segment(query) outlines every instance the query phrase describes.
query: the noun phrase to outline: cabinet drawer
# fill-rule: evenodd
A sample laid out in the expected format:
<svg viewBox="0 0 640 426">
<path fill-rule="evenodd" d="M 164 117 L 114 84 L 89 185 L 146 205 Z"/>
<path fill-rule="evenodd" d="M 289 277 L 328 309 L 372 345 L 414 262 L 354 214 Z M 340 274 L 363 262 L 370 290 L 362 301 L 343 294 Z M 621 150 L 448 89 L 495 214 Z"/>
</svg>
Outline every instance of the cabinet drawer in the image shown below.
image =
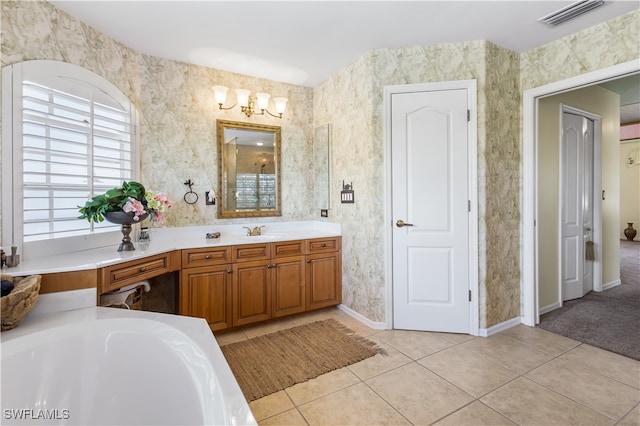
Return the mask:
<svg viewBox="0 0 640 426">
<path fill-rule="evenodd" d="M 188 268 L 224 264 L 231 263 L 231 247 L 220 247 L 210 248 L 205 248 L 182 250 L 182 268 Z"/>
<path fill-rule="evenodd" d="M 294 256 L 305 255 L 305 244 L 304 240 L 294 240 L 292 241 L 286 241 L 271 243 L 271 254 L 272 258 L 277 258 Z"/>
<path fill-rule="evenodd" d="M 307 254 L 311 254 L 327 252 L 337 251 L 341 249 L 341 241 L 340 237 L 332 237 L 328 238 L 322 238 L 307 240 Z"/>
<path fill-rule="evenodd" d="M 137 260 L 110 266 L 101 269 L 100 275 L 101 279 L 100 293 L 102 293 L 117 289 L 123 286 L 164 274 L 172 271 L 172 253 L 167 253 L 159 255 L 152 256 Z"/>
<path fill-rule="evenodd" d="M 244 245 L 232 246 L 232 260 L 234 263 L 239 262 L 251 261 L 260 260 L 266 260 L 271 258 L 270 247 L 270 243 L 261 243 L 259 244 L 250 244 Z"/>
</svg>

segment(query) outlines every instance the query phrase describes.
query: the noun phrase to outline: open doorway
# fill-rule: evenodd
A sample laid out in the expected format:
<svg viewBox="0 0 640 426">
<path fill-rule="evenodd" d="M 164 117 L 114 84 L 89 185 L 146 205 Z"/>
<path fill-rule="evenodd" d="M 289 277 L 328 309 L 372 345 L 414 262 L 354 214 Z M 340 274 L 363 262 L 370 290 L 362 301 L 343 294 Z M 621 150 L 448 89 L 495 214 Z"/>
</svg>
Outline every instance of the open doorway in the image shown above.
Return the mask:
<svg viewBox="0 0 640 426">
<path fill-rule="evenodd" d="M 526 325 L 535 326 L 539 321 L 540 309 L 545 300 L 540 300 L 539 288 L 541 281 L 539 263 L 540 243 L 538 238 L 541 230 L 538 226 L 541 213 L 538 198 L 540 187 L 538 180 L 539 167 L 538 148 L 538 121 L 537 110 L 541 99 L 551 96 L 572 91 L 638 73 L 640 68 L 636 60 L 580 76 L 525 91 L 523 109 L 523 213 L 522 217 L 523 253 L 523 321 Z M 619 219 L 610 221 L 615 225 L 615 240 L 617 244 L 619 232 L 617 226 Z M 555 296 L 559 294 L 558 281 L 555 281 Z M 603 230 L 603 238 L 606 238 L 607 230 Z M 605 284 L 608 277 L 602 277 Z"/>
</svg>

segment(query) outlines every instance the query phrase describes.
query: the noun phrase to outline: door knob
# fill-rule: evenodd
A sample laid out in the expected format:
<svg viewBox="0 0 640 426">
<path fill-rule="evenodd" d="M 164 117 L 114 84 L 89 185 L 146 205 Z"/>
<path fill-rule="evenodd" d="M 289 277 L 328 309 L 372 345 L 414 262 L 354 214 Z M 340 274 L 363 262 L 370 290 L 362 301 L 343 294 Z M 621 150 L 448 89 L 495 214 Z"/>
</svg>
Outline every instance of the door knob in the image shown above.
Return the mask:
<svg viewBox="0 0 640 426">
<path fill-rule="evenodd" d="M 413 224 L 404 222 L 403 220 L 399 220 L 396 222 L 396 226 L 400 228 L 402 227 L 409 226 L 414 226 Z"/>
</svg>

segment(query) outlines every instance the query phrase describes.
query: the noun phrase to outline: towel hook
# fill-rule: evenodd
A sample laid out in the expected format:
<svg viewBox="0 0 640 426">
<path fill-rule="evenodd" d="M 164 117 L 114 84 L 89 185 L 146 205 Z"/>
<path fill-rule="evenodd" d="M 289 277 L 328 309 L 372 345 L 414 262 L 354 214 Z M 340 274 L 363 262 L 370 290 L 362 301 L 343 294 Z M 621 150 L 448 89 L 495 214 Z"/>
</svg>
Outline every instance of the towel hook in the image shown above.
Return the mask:
<svg viewBox="0 0 640 426">
<path fill-rule="evenodd" d="M 186 185 L 189 187 L 189 191 L 185 193 L 184 198 L 183 196 L 184 200 L 187 204 L 195 204 L 198 200 L 198 195 L 192 190 L 192 186 L 195 184 L 190 178 L 184 182 L 184 185 Z"/>
</svg>

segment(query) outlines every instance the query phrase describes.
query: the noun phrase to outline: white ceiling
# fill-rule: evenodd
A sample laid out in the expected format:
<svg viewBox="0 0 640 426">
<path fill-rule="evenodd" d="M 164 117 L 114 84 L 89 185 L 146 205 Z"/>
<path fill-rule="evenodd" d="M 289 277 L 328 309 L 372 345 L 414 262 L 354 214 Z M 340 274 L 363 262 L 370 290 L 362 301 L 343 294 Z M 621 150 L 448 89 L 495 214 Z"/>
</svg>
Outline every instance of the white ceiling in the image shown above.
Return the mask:
<svg viewBox="0 0 640 426">
<path fill-rule="evenodd" d="M 75 1 L 52 0 L 51 3 L 126 45 L 142 53 L 293 84 L 314 87 L 342 68 L 350 64 L 368 50 L 475 40 L 487 40 L 517 52 L 522 52 L 639 8 L 639 1 L 607 1 L 605 5 L 558 27 L 550 28 L 538 22 L 539 18 L 573 2 L 568 1 L 259 1 Z"/>
</svg>

